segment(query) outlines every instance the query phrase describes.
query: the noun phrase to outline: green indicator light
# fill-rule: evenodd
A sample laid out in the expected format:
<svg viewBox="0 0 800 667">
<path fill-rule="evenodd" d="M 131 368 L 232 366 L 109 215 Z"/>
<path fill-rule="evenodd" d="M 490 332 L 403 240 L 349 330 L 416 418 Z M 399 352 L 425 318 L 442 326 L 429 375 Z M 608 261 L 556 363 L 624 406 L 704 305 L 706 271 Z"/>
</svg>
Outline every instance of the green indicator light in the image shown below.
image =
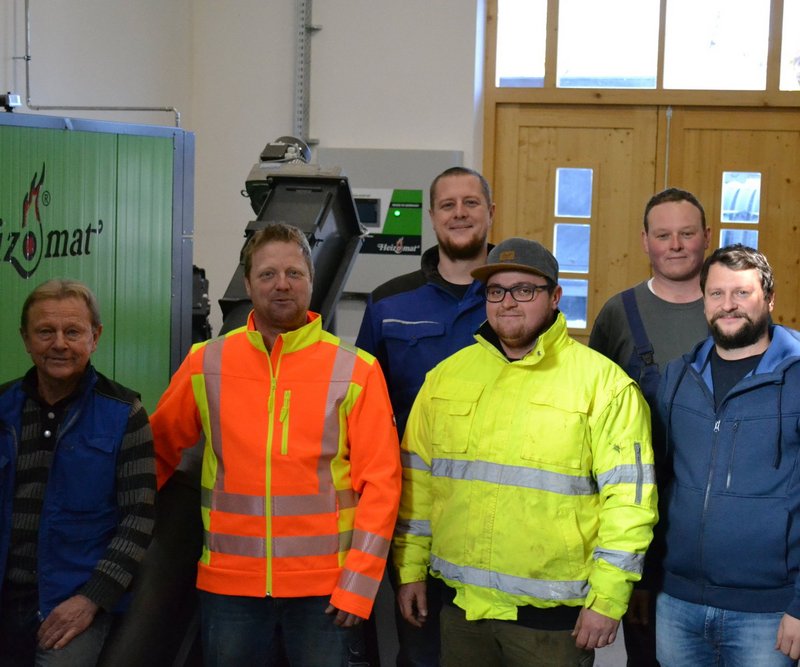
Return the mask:
<svg viewBox="0 0 800 667">
<path fill-rule="evenodd" d="M 393 213 L 395 217 L 399 217 L 401 213 L 400 212 L 399 210 L 395 210 Z"/>
</svg>

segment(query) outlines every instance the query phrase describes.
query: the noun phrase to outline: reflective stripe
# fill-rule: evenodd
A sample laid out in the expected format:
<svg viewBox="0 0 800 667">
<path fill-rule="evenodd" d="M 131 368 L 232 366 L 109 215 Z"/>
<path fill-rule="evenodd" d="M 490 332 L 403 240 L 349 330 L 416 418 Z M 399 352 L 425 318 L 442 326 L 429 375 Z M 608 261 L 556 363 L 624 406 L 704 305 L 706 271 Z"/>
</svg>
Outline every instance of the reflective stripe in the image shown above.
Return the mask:
<svg viewBox="0 0 800 667">
<path fill-rule="evenodd" d="M 340 534 L 331 534 L 327 535 L 273 537 L 273 556 L 279 558 L 317 556 L 333 555 L 339 552 Z"/>
<path fill-rule="evenodd" d="M 222 375 L 221 369 L 222 363 L 222 349 L 226 338 L 217 338 L 206 344 L 203 359 L 203 376 L 208 405 L 212 447 L 217 459 L 217 476 L 214 487 L 222 488 L 224 480 L 224 462 L 222 454 L 223 449 L 222 432 L 220 420 L 220 402 Z"/>
<path fill-rule="evenodd" d="M 429 520 L 418 520 L 398 519 L 396 525 L 395 532 L 398 534 L 407 534 L 425 537 L 431 537 L 432 535 L 431 524 Z"/>
<path fill-rule="evenodd" d="M 431 468 L 428 464 L 425 463 L 423 459 L 416 454 L 405 450 L 401 450 L 401 463 L 403 468 L 421 470 L 426 472 L 430 472 Z"/>
<path fill-rule="evenodd" d="M 358 494 L 352 489 L 344 489 L 329 493 L 298 495 L 272 496 L 272 516 L 299 516 L 313 514 L 320 514 L 334 512 L 338 509 L 354 508 L 358 503 Z"/>
<path fill-rule="evenodd" d="M 617 568 L 638 574 L 642 574 L 644 563 L 644 555 L 624 551 L 604 549 L 600 547 L 596 547 L 593 556 L 595 560 L 601 558 Z"/>
<path fill-rule="evenodd" d="M 587 580 L 571 581 L 543 580 L 514 576 L 467 566 L 459 566 L 432 555 L 431 560 L 431 568 L 446 578 L 463 583 L 496 590 L 512 595 L 532 597 L 547 600 L 569 600 L 585 598 L 589 591 L 589 584 Z"/>
<path fill-rule="evenodd" d="M 353 538 L 351 547 L 360 551 L 380 558 L 384 558 L 388 552 L 390 541 L 378 535 L 365 531 L 356 528 L 352 533 Z"/>
<path fill-rule="evenodd" d="M 625 464 L 613 468 L 605 472 L 598 476 L 598 484 L 601 489 L 610 484 L 628 483 L 638 485 L 643 484 L 655 484 L 655 466 L 652 464 Z"/>
<path fill-rule="evenodd" d="M 239 556 L 243 556 L 257 558 L 266 558 L 266 543 L 265 538 L 245 536 L 239 536 L 217 533 L 206 532 L 204 536 L 204 542 L 207 549 L 214 552 Z"/>
<path fill-rule="evenodd" d="M 355 594 L 374 600 L 380 583 L 380 581 L 363 574 L 344 569 L 340 581 L 340 588 L 349 592 Z"/>
<path fill-rule="evenodd" d="M 482 481 L 503 486 L 512 486 L 536 489 L 567 495 L 594 495 L 598 490 L 595 481 L 590 477 L 570 475 L 521 466 L 515 466 L 479 461 L 471 461 L 444 459 L 434 459 L 432 463 L 432 476 L 471 481 Z"/>
<path fill-rule="evenodd" d="M 201 503 L 202 507 L 217 511 L 254 516 L 266 516 L 264 496 L 254 496 L 242 494 L 229 493 L 224 491 L 208 489 L 204 487 L 201 490 Z"/>
<path fill-rule="evenodd" d="M 332 484 L 329 459 L 334 457 L 338 452 L 340 431 L 339 412 L 339 407 L 345 398 L 350 386 L 357 357 L 354 351 L 343 347 L 338 347 L 330 379 L 325 408 L 325 419 L 322 438 L 322 455 L 319 460 L 318 477 L 321 489 Z"/>
</svg>

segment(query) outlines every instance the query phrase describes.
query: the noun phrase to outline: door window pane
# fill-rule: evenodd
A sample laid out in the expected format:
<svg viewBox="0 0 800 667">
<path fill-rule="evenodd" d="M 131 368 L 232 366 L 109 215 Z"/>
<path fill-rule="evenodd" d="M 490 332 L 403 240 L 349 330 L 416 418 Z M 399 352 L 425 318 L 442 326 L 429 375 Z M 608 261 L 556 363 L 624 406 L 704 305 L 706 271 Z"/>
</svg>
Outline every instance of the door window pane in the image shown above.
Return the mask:
<svg viewBox="0 0 800 667">
<path fill-rule="evenodd" d="M 568 327 L 577 328 L 586 328 L 587 324 L 587 311 L 588 281 L 580 279 L 563 279 L 558 282 L 563 291 L 559 306 L 559 308 L 564 314 L 567 320 Z"/>
<path fill-rule="evenodd" d="M 800 90 L 800 31 L 798 27 L 800 23 L 800 0 L 784 0 L 783 13 L 782 48 L 780 82 L 780 90 Z"/>
<path fill-rule="evenodd" d="M 766 74 L 769 28 L 770 0 L 668 0 L 665 32 L 664 89 L 764 90 L 766 86 Z"/>
<path fill-rule="evenodd" d="M 656 85 L 659 15 L 659 0 L 559 0 L 557 64 L 557 86 L 567 88 L 639 88 L 654 89 Z"/>
<path fill-rule="evenodd" d="M 561 272 L 587 273 L 589 269 L 590 245 L 590 224 L 555 224 L 554 229 L 554 238 L 555 256 L 559 264 L 559 268 Z"/>
<path fill-rule="evenodd" d="M 560 217 L 568 217 L 587 218 L 591 216 L 592 204 L 592 182 L 593 170 L 581 168 L 557 168 L 556 173 L 556 189 L 555 216 Z"/>
<path fill-rule="evenodd" d="M 758 247 L 758 231 L 750 229 L 746 230 L 738 229 L 722 229 L 720 233 L 720 247 L 739 243 L 757 249 Z"/>
<path fill-rule="evenodd" d="M 722 179 L 722 195 L 721 222 L 738 222 L 757 223 L 759 219 L 760 205 L 760 194 L 761 174 L 750 172 L 723 172 Z"/>
<path fill-rule="evenodd" d="M 496 85 L 500 87 L 542 87 L 544 82 L 547 15 L 547 0 L 499 0 L 498 5 Z"/>
</svg>

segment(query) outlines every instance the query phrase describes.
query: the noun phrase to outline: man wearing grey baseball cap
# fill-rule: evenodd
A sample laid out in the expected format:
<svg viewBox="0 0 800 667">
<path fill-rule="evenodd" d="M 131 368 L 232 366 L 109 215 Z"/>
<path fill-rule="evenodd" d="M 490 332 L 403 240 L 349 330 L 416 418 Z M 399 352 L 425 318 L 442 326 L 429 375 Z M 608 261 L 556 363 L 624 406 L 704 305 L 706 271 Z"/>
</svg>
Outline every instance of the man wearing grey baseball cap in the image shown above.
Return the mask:
<svg viewBox="0 0 800 667">
<path fill-rule="evenodd" d="M 564 315 L 557 309 L 561 295 L 556 258 L 540 242 L 512 237 L 492 248 L 486 264 L 471 273 L 485 285 L 487 320 L 475 335 L 476 343 L 447 358 L 429 373 L 411 411 L 402 445 L 404 481 L 400 515 L 394 537 L 393 558 L 400 584 L 397 598 L 404 617 L 412 623 L 422 620 L 426 607 L 424 580 L 429 572 L 442 587 L 447 601 L 441 613 L 442 665 L 592 665 L 594 649 L 613 643 L 634 582 L 638 580 L 657 516 L 649 411 L 636 384 L 615 364 L 569 337 Z"/>
</svg>

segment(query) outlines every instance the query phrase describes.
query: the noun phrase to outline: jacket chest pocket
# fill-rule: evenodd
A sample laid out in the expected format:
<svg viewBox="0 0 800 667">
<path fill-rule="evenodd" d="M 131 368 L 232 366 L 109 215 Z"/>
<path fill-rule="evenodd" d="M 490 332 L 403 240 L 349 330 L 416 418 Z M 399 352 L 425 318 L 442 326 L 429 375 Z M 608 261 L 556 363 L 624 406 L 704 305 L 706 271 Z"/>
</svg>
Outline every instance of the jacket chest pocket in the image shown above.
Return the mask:
<svg viewBox="0 0 800 667">
<path fill-rule="evenodd" d="M 587 414 L 578 410 L 529 401 L 527 421 L 528 426 L 524 435 L 521 453 L 523 459 L 551 466 L 581 469 L 588 445 L 587 426 Z"/>
<path fill-rule="evenodd" d="M 417 343 L 421 340 L 444 336 L 445 332 L 445 327 L 443 323 L 434 321 L 402 321 L 391 319 L 393 320 L 383 320 L 381 328 L 383 337 L 400 343 L 405 346 L 416 347 Z"/>
<path fill-rule="evenodd" d="M 99 506 L 115 501 L 116 473 L 116 441 L 113 437 L 99 436 L 89 438 L 81 436 L 72 436 L 59 443 L 52 473 L 61 506 L 68 510 L 83 512 L 97 510 Z"/>
<path fill-rule="evenodd" d="M 479 398 L 484 388 L 482 384 L 466 382 L 443 382 L 432 395 L 434 414 L 432 430 L 432 444 L 435 450 L 452 453 L 462 453 L 467 451 Z"/>
</svg>

